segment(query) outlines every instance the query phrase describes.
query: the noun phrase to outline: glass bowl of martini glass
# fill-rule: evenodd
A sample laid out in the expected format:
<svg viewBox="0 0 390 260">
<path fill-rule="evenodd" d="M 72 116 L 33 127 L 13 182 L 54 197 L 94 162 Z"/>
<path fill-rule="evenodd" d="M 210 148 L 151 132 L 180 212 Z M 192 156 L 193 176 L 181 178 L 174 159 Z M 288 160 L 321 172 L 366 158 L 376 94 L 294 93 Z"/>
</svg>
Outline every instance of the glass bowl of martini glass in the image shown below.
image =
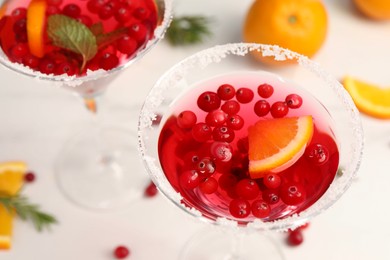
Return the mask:
<svg viewBox="0 0 390 260">
<path fill-rule="evenodd" d="M 118 74 L 138 60 L 154 46 L 163 36 L 170 22 L 172 5 L 171 0 L 89 0 L 82 1 L 68 0 L 0 0 L 0 63 L 13 71 L 38 81 L 42 84 L 49 84 L 69 89 L 83 100 L 87 109 L 96 115 L 97 111 L 97 99 L 102 96 L 109 84 Z M 138 172 L 142 169 L 137 169 L 138 162 L 135 150 L 136 144 L 136 135 L 121 128 L 103 126 L 95 119 L 95 124 L 76 136 L 66 143 L 56 162 L 56 175 L 60 188 L 67 197 L 79 205 L 93 209 L 101 209 L 119 207 L 140 196 L 144 180 Z"/>
<path fill-rule="evenodd" d="M 174 66 L 163 75 L 151 90 L 140 112 L 139 125 L 139 149 L 145 166 L 150 176 L 162 193 L 172 202 L 185 212 L 224 231 L 204 231 L 189 242 L 181 254 L 181 259 L 283 259 L 281 252 L 270 240 L 257 237 L 260 233 L 264 234 L 268 231 L 284 231 L 297 228 L 325 210 L 338 200 L 350 185 L 359 167 L 363 144 L 363 134 L 358 112 L 351 99 L 340 83 L 314 62 L 303 56 L 277 46 L 244 43 L 217 46 L 192 55 Z M 263 66 L 253 60 L 253 56 L 273 65 Z M 156 115 L 164 115 L 160 120 L 156 120 Z"/>
</svg>

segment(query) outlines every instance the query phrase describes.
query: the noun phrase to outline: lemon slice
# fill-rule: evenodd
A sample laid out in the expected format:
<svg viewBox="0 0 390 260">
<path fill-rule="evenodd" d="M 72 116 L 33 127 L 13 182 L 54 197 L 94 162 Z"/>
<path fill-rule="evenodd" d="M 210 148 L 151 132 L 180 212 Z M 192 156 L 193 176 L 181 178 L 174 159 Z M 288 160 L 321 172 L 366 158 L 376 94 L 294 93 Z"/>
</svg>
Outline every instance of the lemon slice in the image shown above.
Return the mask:
<svg viewBox="0 0 390 260">
<path fill-rule="evenodd" d="M 261 120 L 259 121 L 248 129 L 249 157 L 249 171 L 251 178 L 261 178 L 270 171 L 276 172 L 284 169 L 296 161 L 302 155 L 307 144 L 312 138 L 314 126 L 313 125 L 313 121 L 311 116 L 301 116 L 303 117 L 280 118 Z"/>
<path fill-rule="evenodd" d="M 388 119 L 390 118 L 390 88 L 382 88 L 376 85 L 353 78 L 353 77 L 348 76 L 343 79 L 343 84 L 346 90 L 348 91 L 357 107 L 360 111 L 366 114 L 377 118 Z"/>
</svg>

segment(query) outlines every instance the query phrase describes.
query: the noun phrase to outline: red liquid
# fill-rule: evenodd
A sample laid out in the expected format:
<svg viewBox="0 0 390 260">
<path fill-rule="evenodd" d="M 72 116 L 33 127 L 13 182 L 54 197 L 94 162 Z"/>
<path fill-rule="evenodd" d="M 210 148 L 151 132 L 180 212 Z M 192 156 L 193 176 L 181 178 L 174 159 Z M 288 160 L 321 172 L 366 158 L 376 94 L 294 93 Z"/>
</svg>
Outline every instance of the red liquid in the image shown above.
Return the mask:
<svg viewBox="0 0 390 260">
<path fill-rule="evenodd" d="M 293 93 L 301 96 L 303 100 L 302 106 L 297 109 L 290 109 L 286 117 L 312 115 L 314 124 L 314 131 L 311 141 L 306 147 L 305 153 L 295 162 L 286 169 L 276 174 L 281 177 L 282 184 L 276 190 L 265 187 L 263 178 L 253 180 L 261 191 L 255 198 L 245 199 L 250 205 L 257 200 L 265 201 L 264 196 L 270 192 L 280 198 L 275 204 L 267 203 L 271 210 L 262 220 L 270 221 L 286 217 L 299 212 L 309 207 L 321 197 L 334 179 L 338 168 L 339 158 L 339 152 L 332 129 L 330 117 L 325 108 L 315 99 L 301 89 L 293 87 L 291 83 L 287 83 L 271 74 L 240 72 L 215 78 L 199 83 L 195 88 L 180 99 L 172 107 L 172 113 L 166 117 L 161 130 L 159 141 L 159 154 L 160 162 L 168 180 L 176 191 L 180 192 L 185 204 L 198 210 L 207 218 L 214 219 L 221 217 L 238 220 L 242 223 L 256 218 L 252 213 L 244 217 L 233 217 L 229 210 L 229 205 L 233 199 L 238 199 L 236 184 L 239 180 L 250 179 L 248 171 L 248 161 L 247 152 L 242 147 L 240 139 L 245 139 L 248 134 L 248 127 L 265 118 L 273 118 L 269 112 L 265 117 L 260 117 L 255 114 L 253 108 L 256 101 L 263 99 L 257 93 L 257 86 L 264 83 L 268 83 L 274 87 L 274 92 L 272 96 L 266 99 L 271 105 L 277 101 L 284 101 L 286 96 Z M 226 83 L 234 86 L 236 90 L 242 87 L 253 89 L 254 98 L 250 103 L 242 104 L 238 113 L 244 120 L 244 126 L 239 130 L 235 131 L 235 138 L 231 143 L 233 158 L 227 162 L 221 162 L 212 155 L 211 146 L 215 141 L 212 139 L 202 143 L 194 140 L 191 130 L 180 128 L 177 123 L 177 117 L 183 110 L 192 110 L 197 116 L 197 122 L 205 122 L 206 113 L 197 106 L 197 98 L 203 91 L 211 91 L 216 92 L 219 86 Z M 198 184 L 195 188 L 184 188 L 179 177 L 188 170 L 197 169 L 197 163 L 191 163 L 194 154 L 199 162 L 202 158 L 210 159 L 216 170 L 210 175 L 219 182 L 216 191 L 210 194 L 205 194 Z M 295 205 L 287 205 L 281 198 L 282 185 L 291 182 L 297 183 L 303 188 L 306 195 L 303 201 Z M 324 163 L 315 163 L 307 156 L 313 144 L 320 144 L 328 152 Z M 201 182 L 210 177 L 206 176 L 199 182 Z M 229 185 L 227 179 L 232 180 Z"/>
<path fill-rule="evenodd" d="M 0 20 L 0 45 L 4 52 L 12 62 L 22 63 L 32 69 L 47 74 L 61 75 L 65 73 L 69 75 L 84 75 L 87 70 L 94 70 L 101 69 L 110 70 L 124 63 L 133 57 L 137 52 L 143 48 L 148 40 L 153 36 L 153 32 L 157 25 L 158 21 L 158 16 L 156 6 L 153 0 L 101 0 L 102 6 L 98 8 L 91 7 L 93 2 L 100 2 L 93 0 L 82 1 L 68 0 L 46 0 L 47 5 L 46 12 L 46 20 L 50 15 L 59 14 L 74 18 L 85 25 L 89 28 L 93 28 L 96 24 L 101 23 L 103 31 L 98 33 L 103 34 L 111 33 L 116 30 L 121 30 L 121 34 L 107 44 L 100 45 L 97 54 L 83 66 L 82 56 L 77 53 L 55 46 L 44 31 L 45 44 L 43 57 L 37 57 L 31 54 L 29 49 L 26 25 L 27 21 L 25 13 L 29 5 L 30 1 L 17 1 L 13 0 L 8 3 L 5 14 Z M 74 8 L 68 8 L 71 4 L 76 6 L 79 10 L 74 11 Z M 53 62 L 48 68 L 44 68 L 48 62 Z M 63 68 L 66 64 L 71 67 Z"/>
</svg>

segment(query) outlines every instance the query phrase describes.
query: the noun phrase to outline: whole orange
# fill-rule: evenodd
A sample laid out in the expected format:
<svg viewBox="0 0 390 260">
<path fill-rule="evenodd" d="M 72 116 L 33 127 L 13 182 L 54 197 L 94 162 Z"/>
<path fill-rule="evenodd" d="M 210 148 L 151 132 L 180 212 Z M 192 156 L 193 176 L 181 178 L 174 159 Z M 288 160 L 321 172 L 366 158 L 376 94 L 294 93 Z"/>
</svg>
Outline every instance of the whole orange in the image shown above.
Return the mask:
<svg viewBox="0 0 390 260">
<path fill-rule="evenodd" d="M 256 0 L 251 6 L 247 14 L 243 29 L 243 38 L 245 42 L 279 45 L 280 46 L 310 57 L 314 55 L 320 48 L 325 40 L 327 32 L 327 13 L 325 8 L 321 1 L 317 0 Z M 253 52 L 255 56 L 263 61 L 265 61 L 261 54 Z"/>
<path fill-rule="evenodd" d="M 390 19 L 390 1 L 388 0 L 355 0 L 353 1 L 356 7 L 365 15 L 370 18 L 380 20 Z"/>
</svg>

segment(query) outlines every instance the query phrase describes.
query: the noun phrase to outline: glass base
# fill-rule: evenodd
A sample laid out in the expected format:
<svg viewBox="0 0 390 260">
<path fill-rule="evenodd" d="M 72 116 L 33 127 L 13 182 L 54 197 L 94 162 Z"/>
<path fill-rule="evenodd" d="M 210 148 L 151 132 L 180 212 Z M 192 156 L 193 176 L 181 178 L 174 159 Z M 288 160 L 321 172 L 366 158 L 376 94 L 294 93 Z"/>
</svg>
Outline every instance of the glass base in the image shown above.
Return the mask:
<svg viewBox="0 0 390 260">
<path fill-rule="evenodd" d="M 94 128 L 94 129 L 83 132 L 75 136 L 67 143 L 57 159 L 56 166 L 56 178 L 62 192 L 73 202 L 83 207 L 94 209 L 109 209 L 122 207 L 143 196 L 143 191 L 149 180 L 138 154 L 137 147 L 137 136 L 135 132 L 126 129 L 116 128 L 104 128 L 100 129 Z"/>
<path fill-rule="evenodd" d="M 182 251 L 179 258 L 181 260 L 252 260 L 284 260 L 285 258 L 277 244 L 269 237 L 261 233 L 261 231 L 254 231 L 252 232 L 236 230 L 222 230 L 214 227 L 210 228 L 203 230 L 190 239 Z"/>
</svg>

